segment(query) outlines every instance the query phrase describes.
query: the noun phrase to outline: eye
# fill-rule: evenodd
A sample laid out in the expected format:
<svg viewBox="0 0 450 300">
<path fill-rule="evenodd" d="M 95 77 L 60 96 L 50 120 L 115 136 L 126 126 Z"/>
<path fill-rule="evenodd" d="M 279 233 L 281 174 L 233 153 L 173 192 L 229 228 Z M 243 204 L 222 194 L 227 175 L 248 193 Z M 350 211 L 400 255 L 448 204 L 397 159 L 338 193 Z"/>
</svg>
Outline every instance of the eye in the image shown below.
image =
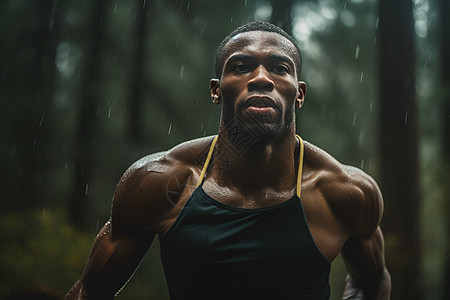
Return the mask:
<svg viewBox="0 0 450 300">
<path fill-rule="evenodd" d="M 245 64 L 241 63 L 237 64 L 233 67 L 234 72 L 239 73 L 244 73 L 249 71 L 249 67 Z"/>
<path fill-rule="evenodd" d="M 273 71 L 277 73 L 282 74 L 288 73 L 289 70 L 288 69 L 285 65 L 276 65 L 273 69 Z"/>
</svg>

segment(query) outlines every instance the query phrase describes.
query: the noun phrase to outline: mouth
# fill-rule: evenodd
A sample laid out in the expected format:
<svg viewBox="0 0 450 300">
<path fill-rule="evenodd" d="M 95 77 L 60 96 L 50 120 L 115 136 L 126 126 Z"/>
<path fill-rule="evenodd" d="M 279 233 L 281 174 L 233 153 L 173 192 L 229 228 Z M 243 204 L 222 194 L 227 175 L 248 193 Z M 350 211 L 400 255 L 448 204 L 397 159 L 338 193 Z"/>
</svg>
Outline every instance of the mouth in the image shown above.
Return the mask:
<svg viewBox="0 0 450 300">
<path fill-rule="evenodd" d="M 245 103 L 246 110 L 251 113 L 262 114 L 266 114 L 270 113 L 275 112 L 277 108 L 275 104 L 273 99 L 267 96 L 258 95 L 254 95 L 246 99 L 244 103 Z"/>
</svg>

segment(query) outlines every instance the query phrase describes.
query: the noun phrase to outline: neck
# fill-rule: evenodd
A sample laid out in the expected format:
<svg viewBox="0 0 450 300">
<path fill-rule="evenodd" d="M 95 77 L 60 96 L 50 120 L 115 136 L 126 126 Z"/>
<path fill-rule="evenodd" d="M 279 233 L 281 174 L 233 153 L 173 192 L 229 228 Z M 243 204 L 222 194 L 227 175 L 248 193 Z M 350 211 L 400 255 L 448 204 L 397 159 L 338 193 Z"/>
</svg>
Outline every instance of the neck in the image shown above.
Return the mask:
<svg viewBox="0 0 450 300">
<path fill-rule="evenodd" d="M 295 187 L 296 177 L 298 150 L 298 141 L 295 135 L 295 124 L 272 138 L 266 137 L 257 138 L 259 137 L 247 131 L 239 131 L 231 132 L 219 128 L 219 135 L 210 169 L 210 177 L 214 179 L 219 185 L 237 189 L 243 192 L 250 192 L 270 188 L 277 191 L 286 190 Z"/>
</svg>

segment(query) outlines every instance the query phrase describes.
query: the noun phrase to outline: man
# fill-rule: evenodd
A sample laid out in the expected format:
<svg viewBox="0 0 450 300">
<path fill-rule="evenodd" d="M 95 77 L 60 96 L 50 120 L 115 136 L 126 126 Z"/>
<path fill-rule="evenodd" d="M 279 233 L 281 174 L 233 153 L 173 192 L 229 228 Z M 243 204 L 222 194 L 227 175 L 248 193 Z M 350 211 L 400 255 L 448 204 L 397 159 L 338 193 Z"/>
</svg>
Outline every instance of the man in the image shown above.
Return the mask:
<svg viewBox="0 0 450 300">
<path fill-rule="evenodd" d="M 344 299 L 390 299 L 390 277 L 384 262 L 383 236 L 379 227 L 383 208 L 382 197 L 374 180 L 360 170 L 340 164 L 328 154 L 295 135 L 295 109 L 303 105 L 307 85 L 300 80 L 301 55 L 296 42 L 281 29 L 268 23 L 254 22 L 238 28 L 221 43 L 216 53 L 216 77 L 210 83 L 212 102 L 222 105 L 219 135 L 185 142 L 166 152 L 151 155 L 138 161 L 123 175 L 114 194 L 111 218 L 98 234 L 87 265 L 80 279 L 68 293 L 65 299 L 112 299 L 136 269 L 157 233 L 161 244 L 161 254 L 171 299 L 329 299 L 330 291 L 328 281 L 330 264 L 341 252 L 348 270 Z"/>
</svg>

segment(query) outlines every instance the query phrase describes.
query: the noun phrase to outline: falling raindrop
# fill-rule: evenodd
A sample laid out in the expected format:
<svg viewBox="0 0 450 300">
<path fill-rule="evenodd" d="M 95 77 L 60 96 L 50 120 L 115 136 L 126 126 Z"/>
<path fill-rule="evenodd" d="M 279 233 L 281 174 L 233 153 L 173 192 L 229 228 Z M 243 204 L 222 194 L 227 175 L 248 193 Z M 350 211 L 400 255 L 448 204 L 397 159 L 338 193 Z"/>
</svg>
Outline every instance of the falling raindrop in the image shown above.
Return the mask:
<svg viewBox="0 0 450 300">
<path fill-rule="evenodd" d="M 361 161 L 360 169 L 363 170 L 364 166 L 364 159 L 362 160 Z"/>
<path fill-rule="evenodd" d="M 169 125 L 168 134 L 169 136 L 171 133 L 172 125 L 172 124 Z"/>
<path fill-rule="evenodd" d="M 190 0 L 189 2 L 188 0 L 186 8 L 186 12 L 189 11 L 190 4 Z"/>
<path fill-rule="evenodd" d="M 180 79 L 182 79 L 184 75 L 184 65 L 182 65 L 180 69 L 180 76 L 179 74 Z"/>
<path fill-rule="evenodd" d="M 44 120 L 44 116 L 42 116 L 39 124 L 39 127 L 40 129 L 42 125 Z"/>
<path fill-rule="evenodd" d="M 85 192 L 86 197 L 88 194 L 89 186 L 90 185 L 86 184 L 85 191 Z"/>
<path fill-rule="evenodd" d="M 355 112 L 353 116 L 352 126 L 355 126 L 357 117 L 357 115 Z"/>
<path fill-rule="evenodd" d="M 36 137 L 33 142 L 32 149 L 33 150 L 35 150 L 36 142 Z"/>
<path fill-rule="evenodd" d="M 233 21 L 233 16 L 231 16 L 230 18 L 230 22 L 232 25 Z"/>
<path fill-rule="evenodd" d="M 115 16 L 117 8 L 117 4 L 115 4 L 113 15 L 114 14 Z"/>
<path fill-rule="evenodd" d="M 364 73 L 365 72 L 361 72 L 360 78 L 360 82 L 362 82 L 363 81 Z"/>
<path fill-rule="evenodd" d="M 111 115 L 111 107 L 109 107 L 108 112 L 108 119 L 110 119 Z"/>
<path fill-rule="evenodd" d="M 373 107 L 373 101 L 370 101 L 369 110 L 370 111 L 372 111 Z"/>
<path fill-rule="evenodd" d="M 198 97 L 195 104 L 194 109 L 196 109 L 198 105 L 199 101 L 199 97 Z"/>
<path fill-rule="evenodd" d="M 355 53 L 355 59 L 357 60 L 359 57 L 359 53 L 360 49 L 359 44 L 356 48 Z"/>
<path fill-rule="evenodd" d="M 406 125 L 408 117 L 408 112 L 406 112 L 404 122 Z"/>
<path fill-rule="evenodd" d="M 244 6 L 248 5 L 247 4 L 247 0 L 244 1 Z"/>
</svg>

